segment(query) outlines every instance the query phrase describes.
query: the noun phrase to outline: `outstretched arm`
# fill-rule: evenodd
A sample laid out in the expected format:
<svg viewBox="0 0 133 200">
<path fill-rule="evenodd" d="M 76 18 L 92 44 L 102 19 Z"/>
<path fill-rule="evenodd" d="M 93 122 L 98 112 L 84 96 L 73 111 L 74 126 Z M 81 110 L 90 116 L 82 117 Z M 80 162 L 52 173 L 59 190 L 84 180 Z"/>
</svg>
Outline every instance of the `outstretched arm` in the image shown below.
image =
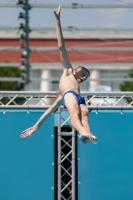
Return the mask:
<svg viewBox="0 0 133 200">
<path fill-rule="evenodd" d="M 59 48 L 61 61 L 64 68 L 67 69 L 72 68 L 72 67 L 69 61 L 66 50 L 63 36 L 61 26 L 60 17 L 61 5 L 59 5 L 57 13 L 55 10 L 54 12 L 56 20 L 56 28 L 57 34 L 58 46 Z"/>
<path fill-rule="evenodd" d="M 31 136 L 41 125 L 49 116 L 49 115 L 57 109 L 61 104 L 62 96 L 60 95 L 56 100 L 46 111 L 40 118 L 37 122 L 33 127 L 29 128 L 22 132 L 23 133 L 19 136 L 22 138 L 24 138 L 28 136 Z"/>
</svg>

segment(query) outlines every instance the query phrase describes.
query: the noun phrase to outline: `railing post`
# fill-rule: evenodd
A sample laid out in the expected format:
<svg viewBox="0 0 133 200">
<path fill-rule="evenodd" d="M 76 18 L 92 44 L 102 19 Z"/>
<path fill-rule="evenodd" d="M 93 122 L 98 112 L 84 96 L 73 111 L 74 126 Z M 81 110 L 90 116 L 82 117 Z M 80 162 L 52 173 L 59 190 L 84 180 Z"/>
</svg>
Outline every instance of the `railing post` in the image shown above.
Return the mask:
<svg viewBox="0 0 133 200">
<path fill-rule="evenodd" d="M 58 184 L 58 200 L 61 200 L 61 109 L 59 106 L 58 111 L 58 175 L 57 179 L 58 181 L 57 180 Z"/>
<path fill-rule="evenodd" d="M 76 135 L 74 128 L 72 128 L 72 200 L 76 200 L 76 159 L 77 161 L 76 156 L 76 137 L 75 133 Z"/>
</svg>

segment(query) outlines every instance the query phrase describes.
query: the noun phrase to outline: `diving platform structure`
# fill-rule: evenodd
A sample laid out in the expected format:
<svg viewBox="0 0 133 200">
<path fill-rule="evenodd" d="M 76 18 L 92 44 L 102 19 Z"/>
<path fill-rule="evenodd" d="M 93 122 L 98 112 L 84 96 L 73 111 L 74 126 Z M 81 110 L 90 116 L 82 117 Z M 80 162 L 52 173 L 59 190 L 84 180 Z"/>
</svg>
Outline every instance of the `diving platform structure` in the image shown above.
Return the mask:
<svg viewBox="0 0 133 200">
<path fill-rule="evenodd" d="M 76 131 L 71 127 L 69 114 L 61 105 L 54 114 L 55 118 L 55 134 L 52 135 L 55 141 L 54 143 L 55 147 L 55 158 L 53 163 L 54 167 L 54 184 L 51 188 L 54 192 L 54 200 L 80 200 L 81 194 L 77 191 L 81 183 L 79 179 L 81 177 L 78 173 L 79 168 L 78 167 L 78 162 L 80 162 L 80 159 L 78 155 L 78 139 Z M 26 110 L 27 114 L 32 110 L 46 110 L 55 100 L 59 96 L 59 91 L 43 92 L 21 91 L 17 92 L 4 91 L 0 93 L 0 109 L 5 116 L 7 110 Z M 117 110 L 122 117 L 124 111 L 133 110 L 133 92 L 111 92 L 107 93 L 97 92 L 98 93 L 81 92 L 81 95 L 85 97 L 87 108 L 94 112 L 97 117 L 100 111 L 113 110 L 111 111 Z M 83 198 L 86 200 L 86 197 Z"/>
<path fill-rule="evenodd" d="M 1 91 L 0 94 L 0 108 L 23 108 L 36 109 L 48 108 L 57 97 L 58 97 L 59 93 L 58 91 L 43 92 L 29 91 Z M 81 92 L 81 95 L 85 98 L 87 107 L 91 109 L 132 109 L 133 107 L 133 92 Z M 52 99 L 51 103 L 47 104 L 47 100 Z M 3 103 L 3 99 L 7 98 L 6 102 L 8 103 Z"/>
</svg>

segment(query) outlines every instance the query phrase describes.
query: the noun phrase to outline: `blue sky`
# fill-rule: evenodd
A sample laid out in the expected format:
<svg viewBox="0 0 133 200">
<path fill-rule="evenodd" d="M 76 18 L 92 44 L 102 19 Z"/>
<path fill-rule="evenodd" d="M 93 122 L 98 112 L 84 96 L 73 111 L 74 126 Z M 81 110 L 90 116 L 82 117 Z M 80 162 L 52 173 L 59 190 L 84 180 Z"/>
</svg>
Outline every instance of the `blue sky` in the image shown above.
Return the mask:
<svg viewBox="0 0 133 200">
<path fill-rule="evenodd" d="M 67 27 L 67 26 L 86 27 L 115 27 L 132 28 L 133 26 L 132 22 L 133 16 L 133 9 L 68 9 L 62 8 L 61 14 L 61 18 L 62 26 Z M 30 11 L 30 26 L 35 27 L 39 26 L 40 27 L 50 26 L 54 27 L 55 25 L 55 20 L 53 12 L 55 10 L 53 9 L 39 8 L 41 9 L 32 8 Z M 24 22 L 23 21 L 18 19 L 19 12 L 20 12 L 24 11 L 20 8 L 0 8 L 0 26 L 19 26 L 20 22 Z M 52 0 L 31 0 L 28 2 L 33 3 L 54 3 L 59 4 L 79 3 L 86 4 L 93 3 L 103 4 L 101 3 L 111 4 L 115 4 L 124 3 L 133 4 L 133 0 L 79 0 L 74 1 L 70 0 L 58 0 L 60 1 Z M 0 0 L 0 3 L 4 3 L 9 2 L 15 3 L 18 1 L 16 0 Z"/>
</svg>

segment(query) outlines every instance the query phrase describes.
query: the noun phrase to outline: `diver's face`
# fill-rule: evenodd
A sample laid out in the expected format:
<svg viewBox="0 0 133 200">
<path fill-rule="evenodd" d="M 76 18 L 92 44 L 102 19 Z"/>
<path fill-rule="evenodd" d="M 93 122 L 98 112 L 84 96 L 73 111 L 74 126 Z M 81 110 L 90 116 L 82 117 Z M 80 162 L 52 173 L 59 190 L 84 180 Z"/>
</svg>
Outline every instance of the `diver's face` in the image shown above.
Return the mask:
<svg viewBox="0 0 133 200">
<path fill-rule="evenodd" d="M 84 69 L 82 67 L 80 68 L 76 68 L 73 70 L 73 74 L 76 79 L 78 82 L 79 83 L 80 83 L 86 80 L 89 76 L 88 72 Z"/>
</svg>

